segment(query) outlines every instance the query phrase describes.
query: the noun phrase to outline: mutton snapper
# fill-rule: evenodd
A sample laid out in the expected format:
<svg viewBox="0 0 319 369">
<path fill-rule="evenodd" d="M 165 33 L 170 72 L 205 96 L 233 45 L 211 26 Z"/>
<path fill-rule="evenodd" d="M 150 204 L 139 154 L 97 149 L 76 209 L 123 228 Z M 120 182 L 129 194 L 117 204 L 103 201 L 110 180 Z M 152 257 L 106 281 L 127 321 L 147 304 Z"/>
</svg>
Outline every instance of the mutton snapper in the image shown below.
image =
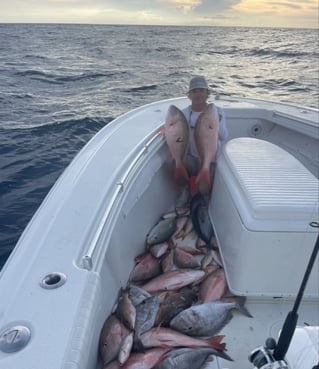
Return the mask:
<svg viewBox="0 0 319 369">
<path fill-rule="evenodd" d="M 177 184 L 183 184 L 188 183 L 189 176 L 183 162 L 188 148 L 189 142 L 189 127 L 186 119 L 183 113 L 175 105 L 171 105 L 168 109 L 165 121 L 164 129 L 166 141 L 168 145 L 170 153 L 174 162 L 175 167 L 174 172 L 174 178 Z"/>
<path fill-rule="evenodd" d="M 212 348 L 207 348 L 203 347 L 194 349 L 190 348 L 180 348 L 172 350 L 165 354 L 166 359 L 154 367 L 153 369 L 200 369 L 205 364 L 208 357 L 212 360 L 210 355 L 220 356 L 229 361 L 233 361 L 227 354 L 218 352 L 218 351 Z"/>
<path fill-rule="evenodd" d="M 225 351 L 225 345 L 221 343 L 224 336 L 215 336 L 211 338 L 207 339 L 203 339 L 192 337 L 169 328 L 157 327 L 148 331 L 141 335 L 140 340 L 144 348 L 159 347 L 188 347 L 192 348 L 199 347 L 209 347 L 221 351 Z"/>
<path fill-rule="evenodd" d="M 117 360 L 113 361 L 109 364 L 103 367 L 103 369 L 149 369 L 154 368 L 155 365 L 163 360 L 165 353 L 169 350 L 166 348 L 155 348 L 147 350 L 143 353 L 132 353 L 126 362 L 122 366 Z"/>
<path fill-rule="evenodd" d="M 193 336 L 215 336 L 232 318 L 232 311 L 236 309 L 245 315 L 251 317 L 247 309 L 243 306 L 242 301 L 233 299 L 233 301 L 214 301 L 192 306 L 182 311 L 171 320 L 170 327 L 180 332 Z"/>
<path fill-rule="evenodd" d="M 205 276 L 205 272 L 201 270 L 185 269 L 181 269 L 179 270 L 175 270 L 166 272 L 154 278 L 145 284 L 140 287 L 150 293 L 154 293 L 167 290 L 177 290 L 198 281 Z"/>
<path fill-rule="evenodd" d="M 216 161 L 218 145 L 219 117 L 217 107 L 211 103 L 204 110 L 197 119 L 194 132 L 194 137 L 201 163 L 201 168 L 196 179 L 196 184 L 200 193 L 207 196 L 211 191 L 212 185 L 212 180 L 210 170 L 211 163 Z"/>
</svg>

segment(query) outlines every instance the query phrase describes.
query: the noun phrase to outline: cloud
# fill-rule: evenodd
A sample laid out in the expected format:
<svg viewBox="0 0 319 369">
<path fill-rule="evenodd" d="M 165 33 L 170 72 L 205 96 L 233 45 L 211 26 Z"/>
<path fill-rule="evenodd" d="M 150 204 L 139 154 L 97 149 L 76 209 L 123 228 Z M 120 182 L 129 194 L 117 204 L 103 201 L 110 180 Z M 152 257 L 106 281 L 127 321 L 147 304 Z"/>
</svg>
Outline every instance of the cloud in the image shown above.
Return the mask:
<svg viewBox="0 0 319 369">
<path fill-rule="evenodd" d="M 203 25 L 250 26 L 277 26 L 318 27 L 318 0 L 119 0 L 0 0 L 2 4 L 2 10 L 0 16 L 0 22 L 49 22 L 74 23 L 145 24 Z"/>
<path fill-rule="evenodd" d="M 165 3 L 177 9 L 182 11 L 184 13 L 188 13 L 199 6 L 202 2 L 201 0 L 160 0 L 160 2 Z"/>
<path fill-rule="evenodd" d="M 316 7 L 318 13 L 317 0 L 288 0 L 276 1 L 262 0 L 258 1 L 254 0 L 243 0 L 233 7 L 233 10 L 243 13 L 250 14 L 272 14 L 273 16 L 280 15 L 280 16 L 297 15 L 302 16 L 311 14 Z"/>
</svg>

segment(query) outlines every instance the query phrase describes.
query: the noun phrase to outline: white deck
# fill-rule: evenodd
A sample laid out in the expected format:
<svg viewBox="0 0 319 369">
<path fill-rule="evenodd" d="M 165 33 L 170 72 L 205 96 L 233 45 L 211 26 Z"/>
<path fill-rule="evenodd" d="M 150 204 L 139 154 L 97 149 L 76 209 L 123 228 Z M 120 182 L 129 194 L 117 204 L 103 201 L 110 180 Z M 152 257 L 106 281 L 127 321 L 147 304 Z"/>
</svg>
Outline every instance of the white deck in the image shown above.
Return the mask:
<svg viewBox="0 0 319 369">
<path fill-rule="evenodd" d="M 225 337 L 224 341 L 227 343 L 228 353 L 234 360 L 234 363 L 217 358 L 212 364 L 211 369 L 243 369 L 252 368 L 247 359 L 252 350 L 258 347 L 265 345 L 265 340 L 270 337 L 277 339 L 286 317 L 287 313 L 293 309 L 293 301 L 285 299 L 259 299 L 247 298 L 246 306 L 254 318 L 249 318 L 234 312 L 234 317 L 229 323 L 221 332 Z M 298 312 L 298 325 L 302 326 L 307 325 L 319 325 L 319 307 L 318 302 L 312 301 L 308 301 L 301 306 Z M 317 363 L 313 362 L 313 366 Z"/>
</svg>

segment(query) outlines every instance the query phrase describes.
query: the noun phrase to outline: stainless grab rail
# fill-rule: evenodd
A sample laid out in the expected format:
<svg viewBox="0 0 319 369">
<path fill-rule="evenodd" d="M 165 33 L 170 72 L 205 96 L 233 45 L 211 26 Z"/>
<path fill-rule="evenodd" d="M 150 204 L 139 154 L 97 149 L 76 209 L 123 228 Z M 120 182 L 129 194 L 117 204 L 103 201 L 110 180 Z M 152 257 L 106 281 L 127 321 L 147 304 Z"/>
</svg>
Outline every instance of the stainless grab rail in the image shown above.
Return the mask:
<svg viewBox="0 0 319 369">
<path fill-rule="evenodd" d="M 149 150 L 149 148 L 158 137 L 163 136 L 158 129 L 157 132 L 144 144 L 142 148 L 137 154 L 128 167 L 122 176 L 119 182 L 117 182 L 116 187 L 114 191 L 106 209 L 100 221 L 94 236 L 90 243 L 87 251 L 82 258 L 82 267 L 88 270 L 92 270 L 93 266 L 93 256 L 97 247 L 103 229 L 111 212 L 115 202 L 120 193 L 123 191 L 124 185 L 133 169 L 142 156 Z"/>
</svg>

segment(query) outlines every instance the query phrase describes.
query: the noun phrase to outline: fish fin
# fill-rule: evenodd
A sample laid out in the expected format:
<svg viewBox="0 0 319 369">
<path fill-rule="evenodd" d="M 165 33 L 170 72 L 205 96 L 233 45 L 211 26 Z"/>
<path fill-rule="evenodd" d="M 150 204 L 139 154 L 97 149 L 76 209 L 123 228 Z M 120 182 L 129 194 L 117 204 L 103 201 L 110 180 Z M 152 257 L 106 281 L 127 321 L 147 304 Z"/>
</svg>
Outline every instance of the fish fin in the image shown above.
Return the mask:
<svg viewBox="0 0 319 369">
<path fill-rule="evenodd" d="M 175 167 L 174 179 L 177 184 L 177 185 L 182 186 L 189 183 L 189 177 L 186 168 L 182 165 L 180 165 Z"/>
<path fill-rule="evenodd" d="M 253 318 L 253 316 L 248 310 L 245 305 L 246 300 L 245 296 L 226 296 L 222 298 L 221 301 L 228 302 L 235 302 L 236 304 L 236 305 L 235 309 L 245 316 L 252 318 Z"/>
<path fill-rule="evenodd" d="M 134 351 L 145 353 L 145 348 L 143 344 L 140 339 L 141 338 L 138 338 L 134 341 L 133 346 Z"/>
<path fill-rule="evenodd" d="M 229 361 L 234 361 L 230 356 L 223 351 L 215 350 L 215 356 L 217 356 Z"/>
<path fill-rule="evenodd" d="M 191 196 L 194 197 L 198 192 L 198 190 L 196 182 L 196 176 L 191 176 L 189 179 L 189 187 Z"/>
<path fill-rule="evenodd" d="M 210 194 L 212 187 L 212 178 L 209 169 L 205 168 L 202 168 L 199 173 L 196 179 L 196 184 L 200 193 L 203 195 L 207 195 Z"/>
<path fill-rule="evenodd" d="M 225 343 L 220 342 L 224 339 L 225 336 L 223 335 L 217 335 L 219 336 L 215 336 L 209 339 L 207 339 L 207 343 L 213 348 L 220 351 L 227 351 Z"/>
<path fill-rule="evenodd" d="M 251 318 L 253 318 L 253 316 L 244 305 L 239 304 L 238 308 L 238 312 L 239 311 L 245 316 Z"/>
</svg>

